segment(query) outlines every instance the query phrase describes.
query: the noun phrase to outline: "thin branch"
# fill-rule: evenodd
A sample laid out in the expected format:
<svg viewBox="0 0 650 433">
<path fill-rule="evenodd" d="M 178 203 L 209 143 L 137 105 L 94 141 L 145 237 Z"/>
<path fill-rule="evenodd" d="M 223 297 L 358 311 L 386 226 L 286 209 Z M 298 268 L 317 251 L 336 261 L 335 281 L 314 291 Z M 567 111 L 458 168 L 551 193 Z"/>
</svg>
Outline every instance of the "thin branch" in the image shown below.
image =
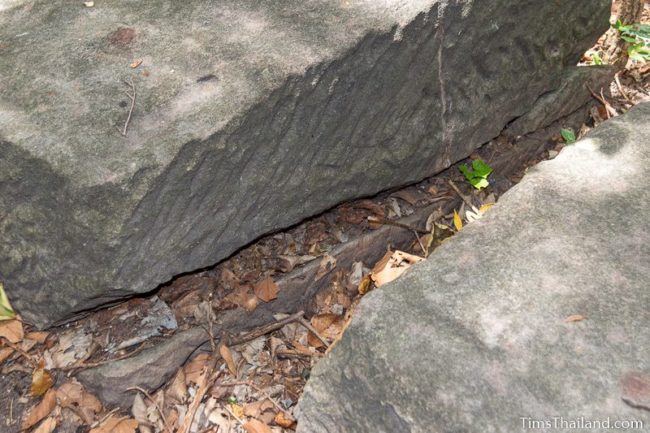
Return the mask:
<svg viewBox="0 0 650 433">
<path fill-rule="evenodd" d="M 158 403 L 147 391 L 142 388 L 137 386 L 127 388 L 127 391 L 135 390 L 141 392 L 148 399 L 152 402 L 159 413 L 161 417 L 164 426 L 167 433 L 173 433 L 173 432 L 167 421 L 162 409 Z"/>
<path fill-rule="evenodd" d="M 325 346 L 327 349 L 330 345 L 329 344 L 319 333 L 311 324 L 302 317 L 301 317 L 297 319 L 298 324 L 299 323 L 315 335 Z"/>
<path fill-rule="evenodd" d="M 594 92 L 592 88 L 588 85 L 586 85 L 587 89 L 590 91 L 591 95 L 603 105 L 606 111 L 607 117 L 607 119 L 609 119 L 618 115 L 618 114 L 604 98 L 603 96 L 600 96 Z"/>
<path fill-rule="evenodd" d="M 620 71 L 616 73 L 614 77 L 615 78 L 615 82 L 619 91 L 621 94 L 628 102 L 632 103 L 632 101 L 624 90 L 619 78 Z"/>
<path fill-rule="evenodd" d="M 0 337 L 0 341 L 5 345 L 9 347 L 26 359 L 30 365 L 34 368 L 38 367 L 37 363 L 34 361 L 33 357 L 23 350 L 17 345 L 13 343 L 6 338 L 4 337 Z"/>
<path fill-rule="evenodd" d="M 127 96 L 131 101 L 131 102 L 127 118 L 124 125 L 122 130 L 120 132 L 122 136 L 126 137 L 128 128 L 133 112 L 136 100 L 136 88 L 132 78 L 129 78 L 129 81 L 123 80 L 125 84 L 130 86 L 131 90 L 131 93 L 125 92 Z"/>
<path fill-rule="evenodd" d="M 448 183 L 452 188 L 459 196 L 465 203 L 469 208 L 473 210 L 476 209 L 469 198 L 461 192 L 459 188 L 456 185 L 451 179 L 450 180 L 449 178 Z"/>
</svg>

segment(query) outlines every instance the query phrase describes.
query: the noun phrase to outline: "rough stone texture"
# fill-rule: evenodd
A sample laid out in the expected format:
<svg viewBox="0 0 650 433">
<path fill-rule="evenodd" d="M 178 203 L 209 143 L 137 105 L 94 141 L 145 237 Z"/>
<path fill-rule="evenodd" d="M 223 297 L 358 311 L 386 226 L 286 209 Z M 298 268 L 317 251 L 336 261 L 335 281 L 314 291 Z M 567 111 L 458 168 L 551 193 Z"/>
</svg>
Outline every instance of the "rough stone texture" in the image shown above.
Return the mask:
<svg viewBox="0 0 650 433">
<path fill-rule="evenodd" d="M 530 111 L 510 123 L 504 132 L 511 136 L 517 137 L 544 128 L 559 118 L 573 113 L 593 99 L 590 89 L 598 93 L 603 90 L 604 94 L 609 94 L 609 87 L 613 80 L 618 68 L 613 66 L 585 67 L 577 66 L 566 70 L 559 88 L 541 96 Z"/>
<path fill-rule="evenodd" d="M 366 296 L 345 335 L 328 357 L 316 365 L 299 405 L 298 433 L 510 432 L 532 430 L 531 421 L 552 422 L 544 431 L 569 431 L 558 418 L 594 420 L 640 420 L 649 426 L 650 366 L 650 290 L 650 220 L 650 193 L 644 180 L 650 158 L 650 101 L 594 130 L 586 139 L 564 149 L 556 159 L 539 164 L 482 219 L 470 225 L 395 282 Z M 578 314 L 587 318 L 573 323 L 565 319 Z M 607 431 L 603 427 L 576 431 Z"/>
<path fill-rule="evenodd" d="M 609 0 L 577 0 L 567 7 L 560 1 L 469 1 L 404 0 L 286 1 L 265 0 L 97 2 L 93 8 L 61 0 L 18 1 L 0 11 L 0 246 L 0 276 L 16 306 L 28 321 L 44 326 L 129 294 L 148 291 L 177 274 L 213 264 L 264 233 L 287 226 L 345 200 L 421 179 L 448 166 L 497 134 L 511 120 L 527 112 L 539 96 L 558 87 L 563 72 L 608 27 Z M 139 94 L 126 139 L 119 134 L 129 110 L 123 80 L 132 78 Z M 136 70 L 129 66 L 136 58 L 144 61 Z"/>
</svg>

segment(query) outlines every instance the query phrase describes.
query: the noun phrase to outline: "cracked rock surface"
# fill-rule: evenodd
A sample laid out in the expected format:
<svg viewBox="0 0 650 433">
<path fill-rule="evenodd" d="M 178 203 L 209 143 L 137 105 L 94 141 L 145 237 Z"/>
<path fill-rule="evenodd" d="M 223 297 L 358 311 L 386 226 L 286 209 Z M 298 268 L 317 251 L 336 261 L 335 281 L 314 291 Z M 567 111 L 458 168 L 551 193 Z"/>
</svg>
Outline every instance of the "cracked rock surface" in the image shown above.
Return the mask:
<svg viewBox="0 0 650 433">
<path fill-rule="evenodd" d="M 562 75 L 608 26 L 608 0 L 575 0 L 568 9 L 554 2 L 491 0 L 482 2 L 418 0 L 275 1 L 265 0 L 98 2 L 93 8 L 61 0 L 17 0 L 0 7 L 0 190 L 0 276 L 14 304 L 25 319 L 42 327 L 70 319 L 84 310 L 150 290 L 181 273 L 212 265 L 261 235 L 288 226 L 346 200 L 418 180 L 444 169 L 496 135 L 512 120 L 526 113 L 541 95 L 558 88 Z M 125 81 L 134 83 L 137 97 L 125 138 L 120 134 L 130 109 Z"/>
<path fill-rule="evenodd" d="M 650 102 L 643 102 L 623 116 L 607 121 L 574 145 L 566 147 L 556 159 L 538 164 L 481 219 L 472 223 L 397 280 L 364 296 L 342 339 L 314 369 L 299 403 L 298 433 L 348 433 L 513 432 L 539 428 L 566 432 L 581 425 L 587 430 L 604 431 L 621 421 L 650 423 L 650 355 L 649 338 L 650 222 L 638 216 L 650 213 L 650 191 L 642 180 L 650 159 Z M 609 417 L 610 427 L 587 426 L 584 422 L 605 422 Z"/>
</svg>

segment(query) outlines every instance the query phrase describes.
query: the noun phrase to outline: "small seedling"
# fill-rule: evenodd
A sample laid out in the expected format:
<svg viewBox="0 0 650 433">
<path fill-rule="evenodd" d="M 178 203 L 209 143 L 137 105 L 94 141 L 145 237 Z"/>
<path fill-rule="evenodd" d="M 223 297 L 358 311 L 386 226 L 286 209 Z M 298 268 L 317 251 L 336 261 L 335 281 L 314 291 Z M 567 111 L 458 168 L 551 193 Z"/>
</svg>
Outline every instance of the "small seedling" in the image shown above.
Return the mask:
<svg viewBox="0 0 650 433">
<path fill-rule="evenodd" d="M 634 23 L 636 24 L 623 25 L 621 21 L 617 19 L 617 23 L 612 26 L 620 33 L 622 39 L 630 44 L 628 48 L 628 55 L 630 59 L 641 62 L 650 60 L 650 25 L 646 24 Z"/>
<path fill-rule="evenodd" d="M 472 171 L 464 164 L 460 165 L 459 169 L 463 174 L 470 184 L 479 190 L 488 186 L 489 184 L 487 177 L 492 173 L 493 169 L 486 163 L 480 159 L 477 159 L 472 161 Z"/>
<path fill-rule="evenodd" d="M 576 138 L 575 134 L 573 130 L 569 128 L 563 128 L 559 131 L 566 144 L 572 144 L 576 142 Z"/>
</svg>

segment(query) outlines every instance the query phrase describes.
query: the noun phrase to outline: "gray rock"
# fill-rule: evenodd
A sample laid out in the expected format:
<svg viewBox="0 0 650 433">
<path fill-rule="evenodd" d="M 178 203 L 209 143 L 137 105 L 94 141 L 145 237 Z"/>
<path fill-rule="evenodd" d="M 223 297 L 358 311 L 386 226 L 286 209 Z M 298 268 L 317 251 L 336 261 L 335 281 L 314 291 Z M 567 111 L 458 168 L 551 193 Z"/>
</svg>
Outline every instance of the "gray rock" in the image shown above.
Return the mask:
<svg viewBox="0 0 650 433">
<path fill-rule="evenodd" d="M 213 264 L 261 235 L 295 223 L 340 202 L 425 178 L 457 161 L 499 133 L 509 121 L 526 113 L 539 96 L 558 87 L 563 74 L 608 26 L 610 0 L 576 0 L 568 9 L 551 2 L 398 0 L 333 2 L 325 1 L 224 0 L 220 2 L 147 0 L 138 2 L 97 2 L 93 8 L 61 0 L 22 0 L 0 11 L 0 243 L 0 277 L 16 307 L 28 321 L 44 326 L 74 317 L 87 309 L 150 290 L 178 274 Z M 138 95 L 126 137 L 120 136 L 130 107 L 125 81 L 134 83 Z"/>
<path fill-rule="evenodd" d="M 197 327 L 176 334 L 129 358 L 109 363 L 79 372 L 77 377 L 87 389 L 100 398 L 104 404 L 126 408 L 132 404 L 135 394 L 127 388 L 138 386 L 149 391 L 153 391 L 164 385 L 177 370 L 204 341 L 208 338 L 205 330 Z"/>
<path fill-rule="evenodd" d="M 569 425 L 595 421 L 640 421 L 649 425 L 650 367 L 650 292 L 648 288 L 650 273 L 650 193 L 644 181 L 650 158 L 650 102 L 645 102 L 626 115 L 607 122 L 574 145 L 566 147 L 554 160 L 539 164 L 480 220 L 471 224 L 398 280 L 367 295 L 339 344 L 315 367 L 299 405 L 298 433 L 410 432 L 515 432 L 537 428 L 546 431 L 570 431 Z M 584 321 L 566 320 L 573 315 L 583 315 Z M 607 431 L 602 425 L 585 431 Z"/>
<path fill-rule="evenodd" d="M 590 89 L 599 94 L 600 90 L 604 88 L 604 94 L 609 94 L 609 86 L 613 80 L 618 68 L 613 66 L 577 66 L 566 70 L 561 84 L 559 88 L 541 96 L 530 111 L 515 120 L 506 127 L 505 134 L 517 137 L 544 128 L 559 118 L 573 113 L 593 99 Z"/>
</svg>

